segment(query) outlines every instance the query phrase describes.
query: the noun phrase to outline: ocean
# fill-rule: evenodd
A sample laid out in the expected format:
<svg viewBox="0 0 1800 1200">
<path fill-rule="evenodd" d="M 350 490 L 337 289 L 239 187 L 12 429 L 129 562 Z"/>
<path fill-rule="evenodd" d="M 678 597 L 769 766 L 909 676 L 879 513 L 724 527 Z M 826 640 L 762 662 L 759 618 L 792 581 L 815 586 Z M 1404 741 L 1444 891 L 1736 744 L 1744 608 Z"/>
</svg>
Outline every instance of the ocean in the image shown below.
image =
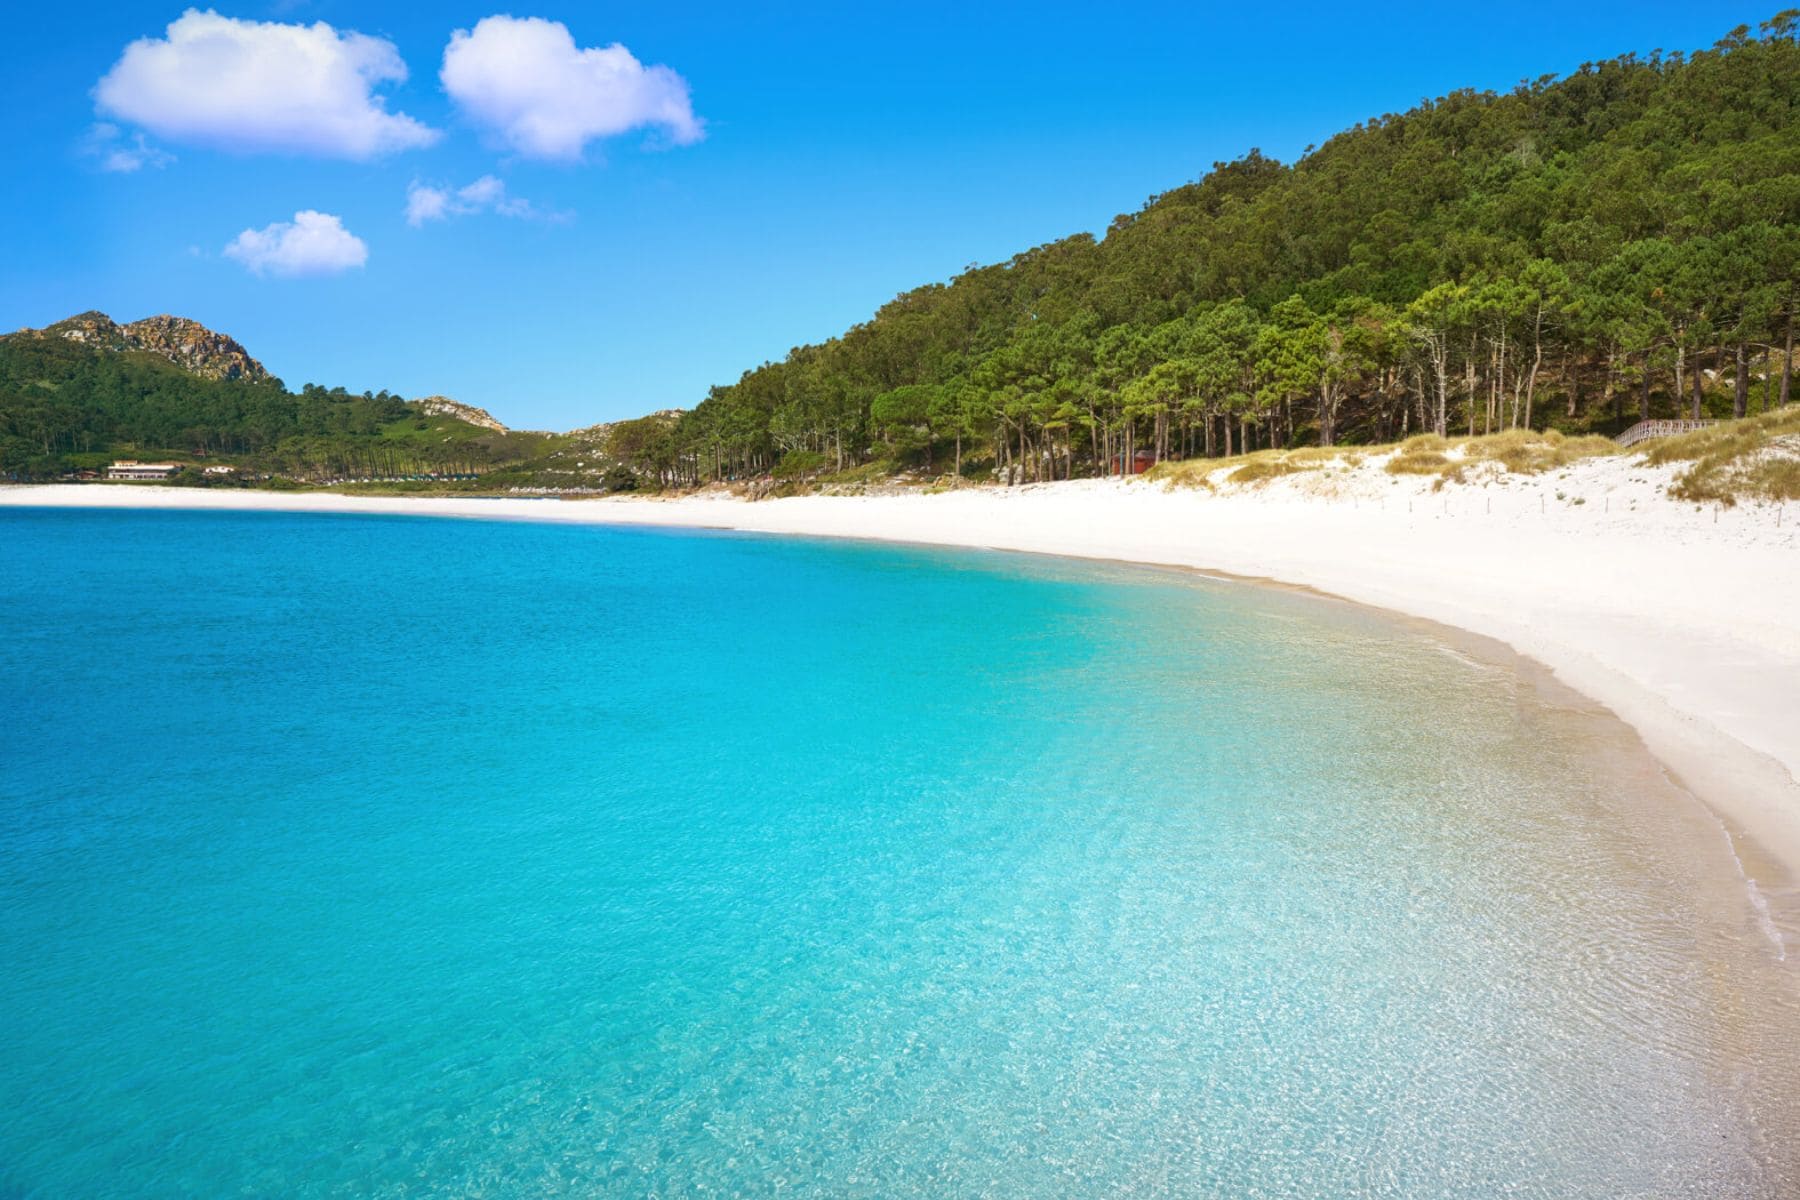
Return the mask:
<svg viewBox="0 0 1800 1200">
<path fill-rule="evenodd" d="M 1663 776 L 1628 730 L 1521 661 L 1443 631 L 1313 595 L 1181 573 L 996 554 L 703 533 L 403 517 L 0 510 L 0 1196 L 1769 1197 L 1800 1195 L 1800 1013 L 1793 979 L 1734 876 L 1726 829 Z"/>
</svg>

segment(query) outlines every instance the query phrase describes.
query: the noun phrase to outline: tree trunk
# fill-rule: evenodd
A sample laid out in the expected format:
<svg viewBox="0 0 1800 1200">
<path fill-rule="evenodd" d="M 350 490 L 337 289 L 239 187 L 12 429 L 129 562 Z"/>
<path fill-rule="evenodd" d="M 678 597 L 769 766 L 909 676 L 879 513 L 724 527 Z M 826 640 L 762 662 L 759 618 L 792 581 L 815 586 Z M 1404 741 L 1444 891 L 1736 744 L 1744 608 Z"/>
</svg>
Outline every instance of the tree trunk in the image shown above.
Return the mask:
<svg viewBox="0 0 1800 1200">
<path fill-rule="evenodd" d="M 1722 333 L 1715 354 L 1715 367 L 1716 383 L 1723 385 L 1726 359 L 1726 344 Z"/>
<path fill-rule="evenodd" d="M 1532 426 L 1533 410 L 1535 394 L 1535 384 L 1541 366 L 1543 354 L 1541 340 L 1536 345 L 1533 362 L 1527 377 L 1525 389 L 1524 418 L 1524 426 L 1529 430 Z"/>
<path fill-rule="evenodd" d="M 1678 417 L 1687 395 L 1685 367 L 1685 347 L 1678 345 L 1675 360 L 1673 365 L 1674 377 L 1674 391 L 1673 395 L 1674 415 Z"/>
<path fill-rule="evenodd" d="M 1734 418 L 1743 419 L 1747 414 L 1748 386 L 1748 359 L 1747 348 L 1742 342 L 1736 346 L 1735 356 L 1734 403 Z"/>
<path fill-rule="evenodd" d="M 1703 413 L 1704 383 L 1704 373 L 1697 360 L 1693 373 L 1692 420 L 1701 420 Z"/>
<path fill-rule="evenodd" d="M 1465 371 L 1467 398 L 1468 435 L 1471 439 L 1475 436 L 1477 373 L 1472 345 Z"/>
<path fill-rule="evenodd" d="M 1790 304 L 1785 323 L 1785 346 L 1780 391 L 1780 405 L 1785 408 L 1790 403 L 1790 386 L 1793 351 L 1793 312 Z"/>
<path fill-rule="evenodd" d="M 1484 433 L 1491 433 L 1499 421 L 1505 398 L 1505 346 L 1503 341 L 1496 341 L 1490 362 L 1489 401 L 1488 419 L 1484 427 Z M 1508 428 L 1516 424 L 1516 412 L 1509 412 L 1507 416 Z"/>
<path fill-rule="evenodd" d="M 1436 409 L 1434 425 L 1434 432 L 1441 437 L 1447 436 L 1447 352 L 1437 356 L 1434 363 L 1437 383 Z"/>
</svg>

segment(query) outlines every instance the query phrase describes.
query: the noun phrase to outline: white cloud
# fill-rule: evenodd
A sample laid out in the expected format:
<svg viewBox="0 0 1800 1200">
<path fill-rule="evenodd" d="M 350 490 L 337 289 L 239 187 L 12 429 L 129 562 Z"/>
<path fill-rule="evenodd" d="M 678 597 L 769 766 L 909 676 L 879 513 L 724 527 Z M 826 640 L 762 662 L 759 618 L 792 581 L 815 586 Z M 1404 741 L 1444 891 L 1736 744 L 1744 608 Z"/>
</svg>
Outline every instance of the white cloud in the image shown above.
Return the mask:
<svg viewBox="0 0 1800 1200">
<path fill-rule="evenodd" d="M 505 184 L 494 175 L 486 175 L 461 189 L 458 194 L 464 202 L 477 206 L 485 206 L 502 202 L 505 197 Z"/>
<path fill-rule="evenodd" d="M 296 212 L 292 222 L 275 222 L 260 230 L 246 229 L 223 249 L 225 255 L 240 262 L 256 275 L 296 276 L 333 274 L 364 265 L 367 259 L 367 247 L 363 241 L 345 229 L 340 217 L 311 210 Z"/>
<path fill-rule="evenodd" d="M 492 175 L 486 175 L 459 189 L 429 185 L 415 181 L 408 187 L 405 214 L 409 224 L 417 228 L 430 221 L 491 211 L 506 217 L 552 221 L 567 221 L 569 214 L 542 211 L 526 199 L 509 196 L 503 181 Z"/>
<path fill-rule="evenodd" d="M 145 38 L 131 43 L 93 90 L 97 107 L 105 115 L 136 125 L 162 139 L 243 151 L 275 151 L 364 160 L 434 142 L 440 134 L 403 113 L 389 113 L 374 87 L 406 80 L 407 70 L 392 42 L 349 31 L 341 33 L 322 21 L 309 26 L 235 19 L 190 9 L 167 27 L 165 38 Z"/>
<path fill-rule="evenodd" d="M 408 223 L 416 228 L 429 221 L 443 219 L 451 215 L 452 193 L 446 189 L 421 184 L 415 181 L 408 188 L 405 214 Z"/>
<path fill-rule="evenodd" d="M 100 170 L 118 173 L 130 173 L 145 167 L 161 168 L 174 161 L 174 156 L 150 144 L 141 132 L 126 137 L 118 127 L 109 123 L 101 122 L 93 125 L 82 146 L 82 154 L 99 159 Z"/>
<path fill-rule="evenodd" d="M 480 21 L 472 31 L 457 30 L 445 50 L 440 78 L 446 91 L 471 119 L 490 130 L 505 146 L 529 158 L 579 160 L 588 142 L 642 128 L 658 129 L 677 144 L 693 143 L 703 137 L 703 125 L 693 114 L 687 82 L 667 66 L 644 66 L 623 45 L 578 49 L 566 25 L 538 18 L 491 16 Z"/>
</svg>

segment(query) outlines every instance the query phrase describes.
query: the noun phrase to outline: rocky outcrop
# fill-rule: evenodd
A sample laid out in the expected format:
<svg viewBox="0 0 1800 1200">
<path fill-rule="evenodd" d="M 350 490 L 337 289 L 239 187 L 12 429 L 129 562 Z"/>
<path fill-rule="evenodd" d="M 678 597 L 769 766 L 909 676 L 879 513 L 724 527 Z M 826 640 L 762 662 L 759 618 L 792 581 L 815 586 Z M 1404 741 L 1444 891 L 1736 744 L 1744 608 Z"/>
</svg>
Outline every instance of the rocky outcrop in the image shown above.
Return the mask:
<svg viewBox="0 0 1800 1200">
<path fill-rule="evenodd" d="M 133 348 L 123 329 L 106 314 L 96 311 L 87 311 L 56 323 L 40 331 L 22 329 L 21 333 L 57 336 L 107 350 L 121 351 Z"/>
<path fill-rule="evenodd" d="M 569 431 L 565 436 L 585 442 L 602 446 L 608 443 L 614 430 L 627 421 L 610 421 Z M 684 415 L 687 410 L 679 408 L 660 410 L 630 420 L 655 421 L 673 425 Z"/>
<path fill-rule="evenodd" d="M 38 330 L 21 330 L 21 335 L 64 338 L 109 351 L 141 351 L 155 354 L 205 378 L 260 382 L 270 378 L 268 371 L 235 340 L 189 319 L 162 314 L 120 326 L 104 313 L 90 310 Z"/>
<path fill-rule="evenodd" d="M 507 427 L 482 408 L 462 403 L 441 395 L 433 395 L 413 401 L 420 411 L 429 416 L 447 416 L 465 423 L 500 433 L 508 432 Z"/>
<path fill-rule="evenodd" d="M 203 377 L 259 382 L 269 378 L 268 371 L 233 338 L 213 331 L 190 319 L 168 315 L 157 315 L 123 326 L 123 332 L 134 348 L 158 354 Z"/>
</svg>

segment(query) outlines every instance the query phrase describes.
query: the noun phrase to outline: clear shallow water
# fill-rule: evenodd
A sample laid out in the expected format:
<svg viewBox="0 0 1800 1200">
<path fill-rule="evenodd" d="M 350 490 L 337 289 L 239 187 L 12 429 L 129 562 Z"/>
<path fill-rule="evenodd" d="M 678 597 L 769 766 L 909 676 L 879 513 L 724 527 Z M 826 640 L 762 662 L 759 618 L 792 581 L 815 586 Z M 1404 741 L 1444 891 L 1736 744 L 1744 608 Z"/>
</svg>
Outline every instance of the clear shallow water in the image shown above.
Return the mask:
<svg viewBox="0 0 1800 1200">
<path fill-rule="evenodd" d="M 310 516 L 0 511 L 0 682 L 0 1196 L 148 1195 L 1495 1196 L 1792 1196 L 1800 1012 L 1735 886 L 1723 835 L 1636 755 L 1625 732 L 1509 665 L 1472 658 L 1411 627 L 1325 600 L 1180 576 L 960 553 L 517 524 Z"/>
</svg>

